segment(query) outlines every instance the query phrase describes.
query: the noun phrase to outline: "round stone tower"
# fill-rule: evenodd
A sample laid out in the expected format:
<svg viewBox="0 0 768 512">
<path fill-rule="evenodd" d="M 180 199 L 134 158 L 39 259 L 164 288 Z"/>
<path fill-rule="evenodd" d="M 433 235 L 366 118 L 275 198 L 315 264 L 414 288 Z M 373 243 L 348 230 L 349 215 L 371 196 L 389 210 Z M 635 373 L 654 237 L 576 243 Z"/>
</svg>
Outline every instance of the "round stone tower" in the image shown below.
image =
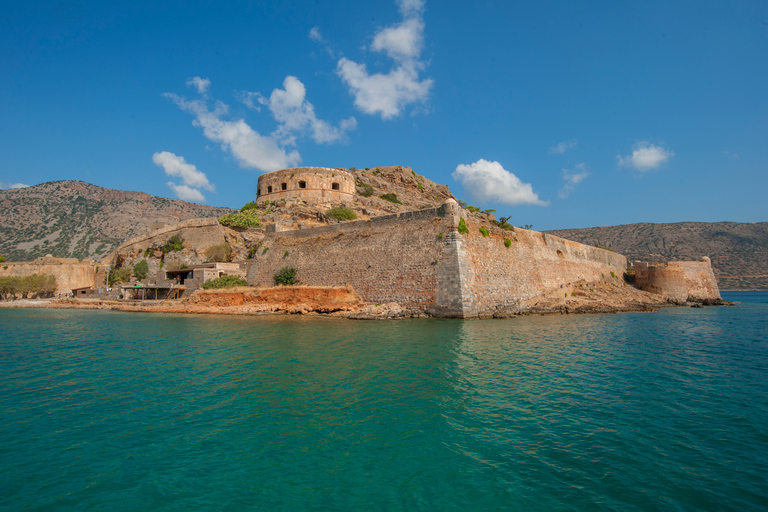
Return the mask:
<svg viewBox="0 0 768 512">
<path fill-rule="evenodd" d="M 353 201 L 355 192 L 355 181 L 353 175 L 346 170 L 316 167 L 300 167 L 281 170 L 261 175 L 257 182 L 257 202 L 272 201 L 297 198 L 305 200 L 332 201 Z"/>
</svg>

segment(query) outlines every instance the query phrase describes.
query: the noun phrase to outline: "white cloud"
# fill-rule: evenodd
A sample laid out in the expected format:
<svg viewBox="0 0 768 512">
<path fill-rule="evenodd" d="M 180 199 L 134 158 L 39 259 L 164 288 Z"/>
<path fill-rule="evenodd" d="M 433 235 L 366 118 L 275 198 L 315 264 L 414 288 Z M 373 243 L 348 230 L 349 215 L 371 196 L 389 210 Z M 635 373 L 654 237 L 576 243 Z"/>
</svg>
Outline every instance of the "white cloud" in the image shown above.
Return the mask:
<svg viewBox="0 0 768 512">
<path fill-rule="evenodd" d="M 319 27 L 315 26 L 310 30 L 309 34 L 309 38 L 315 42 L 324 43 L 324 40 L 320 32 Z"/>
<path fill-rule="evenodd" d="M 354 129 L 357 123 L 354 117 L 342 121 L 339 128 L 335 127 L 324 121 L 317 118 L 312 104 L 305 99 L 306 89 L 302 82 L 293 76 L 287 76 L 284 81 L 282 90 L 277 88 L 273 90 L 268 100 L 262 97 L 259 101 L 263 104 L 268 106 L 275 120 L 280 124 L 275 135 L 286 144 L 295 144 L 295 133 L 308 131 L 315 142 L 319 144 L 336 142 L 344 139 L 346 130 Z"/>
<path fill-rule="evenodd" d="M 634 145 L 632 154 L 625 157 L 617 154 L 617 161 L 620 166 L 629 166 L 641 171 L 645 171 L 656 168 L 674 156 L 674 152 L 652 144 L 646 141 L 642 141 Z"/>
<path fill-rule="evenodd" d="M 404 20 L 399 24 L 381 29 L 374 37 L 370 50 L 386 53 L 397 64 L 387 73 L 379 73 L 369 74 L 365 64 L 342 58 L 337 62 L 337 73 L 353 94 L 356 107 L 367 114 L 380 115 L 384 119 L 389 119 L 400 114 L 407 105 L 425 101 L 433 84 L 433 79 L 419 80 L 419 73 L 426 66 L 420 59 L 423 43 L 424 24 L 422 17 L 424 2 L 420 0 L 401 0 L 397 3 Z"/>
<path fill-rule="evenodd" d="M 243 91 L 235 92 L 235 98 L 239 101 L 245 105 L 250 109 L 258 111 L 262 110 L 261 109 L 260 105 L 264 97 L 260 93 L 256 92 Z"/>
<path fill-rule="evenodd" d="M 301 157 L 297 151 L 286 152 L 274 138 L 262 135 L 255 131 L 242 119 L 227 121 L 222 118 L 228 114 L 228 107 L 221 102 L 217 102 L 213 111 L 209 110 L 205 102 L 200 100 L 188 101 L 172 93 L 166 93 L 165 96 L 173 101 L 179 108 L 192 114 L 196 117 L 192 124 L 202 128 L 205 136 L 211 141 L 220 143 L 223 151 L 229 150 L 241 167 L 255 168 L 265 172 L 269 172 L 294 166 L 301 162 Z"/>
<path fill-rule="evenodd" d="M 499 162 L 481 159 L 474 163 L 467 165 L 463 164 L 458 165 L 452 177 L 462 185 L 477 202 L 493 201 L 515 206 L 515 205 L 530 204 L 545 206 L 549 205 L 549 201 L 541 201 L 537 194 L 533 192 L 532 185 L 524 183 L 512 173 L 504 169 Z"/>
<path fill-rule="evenodd" d="M 169 152 L 165 151 L 155 153 L 152 158 L 153 162 L 164 169 L 166 175 L 171 176 L 180 177 L 186 186 L 196 188 L 204 188 L 210 191 L 215 191 L 214 187 L 208 180 L 205 174 L 197 169 L 195 165 L 187 163 L 184 158 Z"/>
<path fill-rule="evenodd" d="M 0 190 L 18 189 L 22 188 L 26 188 L 30 186 L 30 185 L 25 184 L 21 183 L 11 183 L 0 181 Z"/>
<path fill-rule="evenodd" d="M 193 86 L 197 89 L 198 93 L 202 95 L 206 94 L 209 88 L 211 83 L 209 79 L 204 79 L 200 77 L 196 76 L 187 80 L 186 85 L 189 86 Z"/>
<path fill-rule="evenodd" d="M 570 139 L 572 140 L 563 141 L 549 148 L 549 154 L 563 154 L 566 150 L 571 149 L 577 147 L 577 139 Z"/>
<path fill-rule="evenodd" d="M 198 190 L 194 188 L 190 187 L 186 185 L 179 185 L 172 182 L 167 182 L 167 185 L 172 189 L 179 199 L 186 201 L 202 202 L 206 200 L 202 193 Z"/>
<path fill-rule="evenodd" d="M 574 169 L 562 169 L 562 176 L 565 184 L 558 194 L 560 199 L 566 199 L 575 188 L 575 186 L 588 176 L 585 163 L 579 163 L 574 166 Z"/>
</svg>

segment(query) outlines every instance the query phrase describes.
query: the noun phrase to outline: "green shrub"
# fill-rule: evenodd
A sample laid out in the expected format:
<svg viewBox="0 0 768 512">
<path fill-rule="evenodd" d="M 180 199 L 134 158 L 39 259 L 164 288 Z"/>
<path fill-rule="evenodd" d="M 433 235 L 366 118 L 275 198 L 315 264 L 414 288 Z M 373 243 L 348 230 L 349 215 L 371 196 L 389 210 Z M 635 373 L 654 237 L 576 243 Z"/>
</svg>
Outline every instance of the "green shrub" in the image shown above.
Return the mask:
<svg viewBox="0 0 768 512">
<path fill-rule="evenodd" d="M 439 233 L 437 236 L 438 239 L 441 240 L 443 239 L 443 233 Z"/>
<path fill-rule="evenodd" d="M 251 248 L 248 253 L 248 257 L 249 259 L 253 258 L 253 257 L 260 248 L 263 242 L 264 241 L 259 241 L 252 247 Z"/>
<path fill-rule="evenodd" d="M 164 265 L 164 261 L 161 260 L 159 266 L 160 269 L 162 269 Z"/>
<path fill-rule="evenodd" d="M 458 232 L 464 234 L 468 234 L 469 232 L 468 227 L 467 227 L 463 218 L 461 218 L 459 222 L 458 228 Z"/>
<path fill-rule="evenodd" d="M 344 221 L 353 220 L 357 218 L 356 213 L 352 210 L 344 206 L 340 206 L 329 209 L 325 213 L 326 216 L 336 219 L 340 221 Z"/>
<path fill-rule="evenodd" d="M 109 273 L 109 281 L 110 285 L 118 284 L 130 281 L 131 273 L 131 268 L 126 268 L 124 269 L 111 269 Z"/>
<path fill-rule="evenodd" d="M 225 242 L 224 243 L 209 247 L 205 251 L 206 258 L 211 262 L 230 262 L 232 249 L 229 243 Z"/>
<path fill-rule="evenodd" d="M 504 238 L 504 243 L 505 247 L 509 248 L 511 246 L 512 242 L 510 239 L 506 238 Z"/>
<path fill-rule="evenodd" d="M 480 226 L 479 231 L 483 237 L 487 237 L 490 232 L 488 229 L 481 227 Z"/>
<path fill-rule="evenodd" d="M 135 265 L 133 269 L 133 274 L 137 279 L 141 280 L 146 278 L 148 274 L 148 263 L 146 260 L 142 260 L 142 261 Z"/>
<path fill-rule="evenodd" d="M 492 224 L 505 230 L 512 230 L 513 226 L 508 222 L 511 217 L 512 216 L 508 216 L 506 217 L 501 217 L 497 220 L 492 221 Z M 492 210 L 488 210 L 486 211 L 490 211 Z"/>
<path fill-rule="evenodd" d="M 612 278 L 616 279 L 617 277 L 613 271 L 610 272 L 610 273 L 612 277 Z"/>
<path fill-rule="evenodd" d="M 245 204 L 240 210 L 240 212 L 245 212 L 243 211 L 258 209 L 258 205 L 257 201 L 254 200 Z"/>
<path fill-rule="evenodd" d="M 221 217 L 218 220 L 220 224 L 229 227 L 252 228 L 258 228 L 262 227 L 261 221 L 257 210 L 253 209 L 247 209 L 241 212 L 228 214 Z"/>
<path fill-rule="evenodd" d="M 0 257 L 0 262 L 4 262 L 6 260 L 5 257 L 4 258 L 1 254 Z"/>
<path fill-rule="evenodd" d="M 478 212 L 482 211 L 478 208 L 470 205 L 466 207 L 466 209 L 472 212 Z"/>
<path fill-rule="evenodd" d="M 417 183 L 419 190 L 423 192 L 423 187 L 422 182 L 418 181 Z"/>
<path fill-rule="evenodd" d="M 380 198 L 390 202 L 398 204 L 402 204 L 402 203 L 397 197 L 395 193 L 388 193 L 380 196 L 379 195 Z"/>
<path fill-rule="evenodd" d="M 163 254 L 175 251 L 182 251 L 183 247 L 184 240 L 179 233 L 171 237 L 166 243 L 163 247 Z"/>
<path fill-rule="evenodd" d="M 374 189 L 371 185 L 365 184 L 360 184 L 356 186 L 356 190 L 357 194 L 363 197 L 369 197 L 373 195 L 375 190 Z"/>
<path fill-rule="evenodd" d="M 248 286 L 247 282 L 239 276 L 227 275 L 203 283 L 201 287 L 204 289 L 213 289 L 232 288 L 242 286 Z"/>
<path fill-rule="evenodd" d="M 282 268 L 279 272 L 274 275 L 274 281 L 276 285 L 291 285 L 295 284 L 296 274 L 297 270 L 293 267 L 286 267 L 288 266 Z"/>
<path fill-rule="evenodd" d="M 289 252 L 287 249 L 284 253 L 284 258 L 285 258 L 289 256 Z"/>
</svg>

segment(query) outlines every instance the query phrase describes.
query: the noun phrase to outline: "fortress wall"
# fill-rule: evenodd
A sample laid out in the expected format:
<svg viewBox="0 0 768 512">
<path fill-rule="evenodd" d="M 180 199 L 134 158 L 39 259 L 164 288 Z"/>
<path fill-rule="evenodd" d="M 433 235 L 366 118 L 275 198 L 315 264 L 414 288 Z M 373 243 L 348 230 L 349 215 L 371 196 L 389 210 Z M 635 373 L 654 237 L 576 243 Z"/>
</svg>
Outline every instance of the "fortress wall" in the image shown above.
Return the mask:
<svg viewBox="0 0 768 512">
<path fill-rule="evenodd" d="M 635 262 L 636 284 L 639 288 L 656 293 L 666 293 L 670 300 L 680 302 L 691 300 L 700 300 L 720 298 L 719 291 L 709 258 L 705 257 L 698 261 L 671 262 L 666 265 L 649 265 L 644 262 Z"/>
<path fill-rule="evenodd" d="M 438 234 L 450 232 L 446 219 L 438 215 L 439 208 L 373 218 L 367 221 L 353 221 L 315 228 L 286 231 L 268 231 L 260 249 L 250 262 L 247 277 L 248 283 L 257 286 L 274 286 L 273 276 L 284 266 L 296 267 L 298 284 L 318 286 L 351 285 L 364 301 L 371 303 L 396 302 L 403 306 L 426 309 L 434 307 L 436 303 L 440 264 L 445 247 L 444 241 L 438 238 Z"/>
<path fill-rule="evenodd" d="M 129 239 L 118 247 L 115 254 L 133 255 L 154 245 L 164 245 L 168 239 L 177 234 L 181 235 L 187 243 L 200 250 L 225 242 L 226 228 L 218 223 L 218 218 L 203 218 L 201 219 L 191 219 L 150 232 L 145 235 Z"/>
<path fill-rule="evenodd" d="M 95 286 L 97 269 L 95 263 L 87 260 L 82 262 L 74 259 L 47 258 L 43 257 L 30 262 L 5 262 L 0 265 L 0 277 L 6 277 L 11 276 L 24 277 L 35 274 L 42 275 L 51 275 L 55 277 L 57 288 L 55 293 L 68 293 L 75 288 Z"/>
<path fill-rule="evenodd" d="M 611 251 L 588 246 L 539 232 L 515 228 L 509 231 L 464 219 L 470 232 L 461 236 L 467 260 L 466 279 L 474 297 L 477 316 L 486 316 L 508 312 L 518 302 L 561 287 L 566 288 L 579 281 L 612 283 L 618 286 L 624 286 L 623 274 L 626 268 L 626 257 Z M 487 237 L 483 237 L 479 230 L 481 226 L 491 231 Z M 509 248 L 504 245 L 504 237 L 512 240 Z"/>
</svg>

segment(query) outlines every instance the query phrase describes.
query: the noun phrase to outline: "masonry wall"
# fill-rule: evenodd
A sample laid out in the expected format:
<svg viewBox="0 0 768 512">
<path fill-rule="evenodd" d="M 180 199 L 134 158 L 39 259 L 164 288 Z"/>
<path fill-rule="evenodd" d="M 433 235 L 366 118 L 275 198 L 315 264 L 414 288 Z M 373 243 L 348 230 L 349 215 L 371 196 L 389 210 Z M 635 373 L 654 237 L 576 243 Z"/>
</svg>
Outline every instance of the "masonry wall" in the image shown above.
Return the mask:
<svg viewBox="0 0 768 512">
<path fill-rule="evenodd" d="M 116 250 L 116 254 L 134 254 L 154 245 L 164 245 L 168 239 L 177 234 L 181 235 L 191 246 L 203 249 L 216 245 L 224 243 L 226 228 L 220 224 L 216 218 L 202 218 L 200 219 L 191 219 L 173 225 L 169 225 L 143 235 L 129 239 L 120 245 Z"/>
<path fill-rule="evenodd" d="M 588 246 L 539 232 L 518 228 L 508 231 L 472 220 L 465 220 L 470 233 L 461 235 L 462 243 L 467 259 L 466 282 L 474 297 L 477 317 L 508 313 L 518 302 L 579 281 L 612 283 L 619 287 L 624 286 L 623 275 L 627 266 L 626 257 L 611 251 Z M 485 238 L 479 230 L 480 226 L 490 231 Z M 510 240 L 510 248 L 503 243 L 505 238 Z"/>
<path fill-rule="evenodd" d="M 660 294 L 665 293 L 671 301 L 681 302 L 720 298 L 719 291 L 709 258 L 705 257 L 698 261 L 670 262 L 666 265 L 649 265 L 644 262 L 635 262 L 636 284 L 641 289 Z"/>
<path fill-rule="evenodd" d="M 85 287 L 96 286 L 96 280 L 97 266 L 93 261 L 87 260 L 81 262 L 75 259 L 53 258 L 42 257 L 30 262 L 5 262 L 0 265 L 0 277 L 6 277 L 11 276 L 24 277 L 35 274 L 42 275 L 51 275 L 55 277 L 57 288 L 54 294 L 63 293 L 69 293 L 72 289 Z"/>
<path fill-rule="evenodd" d="M 425 309 L 435 307 L 440 264 L 446 244 L 437 234 L 449 232 L 446 218 L 440 216 L 439 208 L 373 218 L 367 221 L 354 221 L 315 228 L 286 231 L 268 231 L 260 249 L 249 263 L 247 277 L 248 283 L 257 286 L 274 286 L 273 276 L 284 266 L 296 267 L 298 284 L 315 286 L 351 285 L 363 300 L 372 303 L 396 302 L 404 306 Z"/>
</svg>

